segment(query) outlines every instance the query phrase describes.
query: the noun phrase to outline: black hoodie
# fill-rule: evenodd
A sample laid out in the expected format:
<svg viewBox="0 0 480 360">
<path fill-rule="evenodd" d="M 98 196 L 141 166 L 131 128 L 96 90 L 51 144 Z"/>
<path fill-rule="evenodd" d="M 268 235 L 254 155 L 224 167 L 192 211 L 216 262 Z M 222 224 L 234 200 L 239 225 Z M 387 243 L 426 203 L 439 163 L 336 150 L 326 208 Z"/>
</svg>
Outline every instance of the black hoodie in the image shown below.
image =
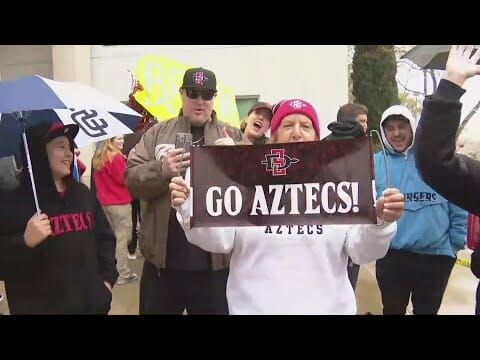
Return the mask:
<svg viewBox="0 0 480 360">
<path fill-rule="evenodd" d="M 332 132 L 324 139 L 325 141 L 343 139 L 352 139 L 361 136 L 365 135 L 365 131 L 360 123 L 354 119 L 347 118 L 340 121 L 333 122 L 328 125 L 328 129 Z"/>
<path fill-rule="evenodd" d="M 41 212 L 47 214 L 51 223 L 53 234 L 34 248 L 26 247 L 23 236 L 28 221 L 36 211 L 29 175 L 25 165 L 22 175 L 20 187 L 13 191 L 0 193 L 0 261 L 1 275 L 5 282 L 10 312 L 14 314 L 46 314 L 50 313 L 63 314 L 108 313 L 112 299 L 110 290 L 104 285 L 105 280 L 113 286 L 118 276 L 115 255 L 116 239 L 96 197 L 85 185 L 73 180 L 71 176 L 67 177 L 68 187 L 63 196 L 56 190 L 49 164 L 44 137 L 50 126 L 43 124 L 29 129 L 27 135 Z M 70 147 L 73 154 L 73 141 Z"/>
<path fill-rule="evenodd" d="M 462 106 L 460 99 L 465 93 L 464 89 L 446 79 L 442 79 L 435 93 L 425 99 L 421 116 L 415 138 L 415 145 L 417 149 L 416 164 L 422 177 L 425 182 L 443 196 L 460 207 L 476 215 L 480 215 L 480 161 L 472 159 L 462 154 L 456 153 L 456 134 L 460 123 Z M 471 254 L 471 272 L 480 279 L 480 247 Z M 477 297 L 476 301 L 480 303 L 480 298 Z"/>
</svg>

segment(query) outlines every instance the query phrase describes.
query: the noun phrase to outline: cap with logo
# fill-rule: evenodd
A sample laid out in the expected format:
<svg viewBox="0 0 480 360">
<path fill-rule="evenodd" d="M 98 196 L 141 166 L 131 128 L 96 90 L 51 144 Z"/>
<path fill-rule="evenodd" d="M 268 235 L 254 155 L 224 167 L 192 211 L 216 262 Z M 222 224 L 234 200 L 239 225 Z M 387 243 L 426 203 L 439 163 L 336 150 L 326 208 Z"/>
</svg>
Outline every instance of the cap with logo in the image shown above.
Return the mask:
<svg viewBox="0 0 480 360">
<path fill-rule="evenodd" d="M 182 88 L 191 89 L 206 90 L 210 90 L 217 91 L 216 86 L 217 86 L 215 74 L 210 70 L 199 67 L 197 68 L 193 68 L 187 69 L 184 75 L 182 84 Z"/>
</svg>

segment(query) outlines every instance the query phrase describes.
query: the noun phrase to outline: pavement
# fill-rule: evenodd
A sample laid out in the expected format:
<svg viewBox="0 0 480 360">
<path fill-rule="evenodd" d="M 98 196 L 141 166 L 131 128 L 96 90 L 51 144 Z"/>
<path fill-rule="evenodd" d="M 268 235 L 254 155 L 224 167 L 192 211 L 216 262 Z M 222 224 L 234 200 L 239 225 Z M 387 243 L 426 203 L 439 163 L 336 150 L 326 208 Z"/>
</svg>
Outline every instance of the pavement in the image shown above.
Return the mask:
<svg viewBox="0 0 480 360">
<path fill-rule="evenodd" d="M 451 275 L 439 314 L 442 315 L 470 315 L 474 314 L 475 302 L 475 294 L 478 281 L 473 275 L 469 268 L 459 265 L 455 265 Z M 363 314 L 370 312 L 373 314 L 382 314 L 382 309 L 380 293 L 375 276 L 375 263 L 361 266 L 357 288 L 358 313 Z M 125 285 L 115 286 L 113 290 L 113 300 L 110 315 L 138 315 L 139 291 L 139 280 Z M 143 263 L 143 258 L 135 260 L 128 260 L 132 270 L 140 276 L 142 271 Z M 2 282 L 0 282 L 0 293 L 5 296 L 4 300 L 0 303 L 0 313 L 9 314 L 8 309 L 8 300 L 5 295 L 5 290 Z M 460 253 L 459 258 L 469 259 L 471 251 L 465 250 Z M 412 314 L 411 303 L 407 309 L 407 314 Z"/>
</svg>

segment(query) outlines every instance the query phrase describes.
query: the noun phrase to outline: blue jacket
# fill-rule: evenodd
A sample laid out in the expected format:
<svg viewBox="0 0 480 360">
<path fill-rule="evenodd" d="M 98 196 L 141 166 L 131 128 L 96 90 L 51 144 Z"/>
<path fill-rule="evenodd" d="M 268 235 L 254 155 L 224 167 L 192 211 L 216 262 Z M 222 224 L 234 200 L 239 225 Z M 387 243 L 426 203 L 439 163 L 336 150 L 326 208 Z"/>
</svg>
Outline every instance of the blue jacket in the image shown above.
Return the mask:
<svg viewBox="0 0 480 360">
<path fill-rule="evenodd" d="M 466 244 L 467 220 L 467 212 L 445 199 L 422 180 L 416 167 L 415 158 L 415 148 L 411 147 L 402 153 L 396 153 L 386 139 L 383 129 L 381 124 L 382 138 L 386 147 L 387 159 L 388 163 L 385 167 L 385 158 L 382 151 L 375 154 L 375 172 L 377 197 L 382 196 L 382 192 L 389 186 L 400 190 L 405 196 L 406 205 L 404 215 L 397 222 L 397 232 L 391 244 L 391 249 L 401 249 L 421 254 L 440 255 L 445 255 L 456 258 L 456 251 L 464 248 Z M 390 175 L 390 183 L 388 186 L 386 173 L 387 167 Z M 413 116 L 409 121 L 414 129 Z M 387 117 L 382 117 L 382 123 Z"/>
</svg>

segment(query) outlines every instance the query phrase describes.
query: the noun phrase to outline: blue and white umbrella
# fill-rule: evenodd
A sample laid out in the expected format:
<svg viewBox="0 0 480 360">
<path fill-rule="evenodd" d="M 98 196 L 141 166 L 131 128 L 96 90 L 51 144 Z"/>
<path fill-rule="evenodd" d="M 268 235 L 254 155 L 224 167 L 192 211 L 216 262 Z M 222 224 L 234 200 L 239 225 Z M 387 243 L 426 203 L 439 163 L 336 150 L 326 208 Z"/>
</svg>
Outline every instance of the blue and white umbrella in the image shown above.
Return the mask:
<svg viewBox="0 0 480 360">
<path fill-rule="evenodd" d="M 63 82 L 55 81 L 37 75 L 25 77 L 11 81 L 0 81 L 0 158 L 13 155 L 18 155 L 23 142 L 27 156 L 27 165 L 29 169 L 36 205 L 39 212 L 38 203 L 25 133 L 24 129 L 39 122 L 56 122 L 60 121 L 66 124 L 77 124 L 80 130 L 75 139 L 76 145 L 80 147 L 116 136 L 133 132 L 141 119 L 141 115 L 111 96 L 106 95 L 92 87 L 75 82 Z"/>
</svg>

